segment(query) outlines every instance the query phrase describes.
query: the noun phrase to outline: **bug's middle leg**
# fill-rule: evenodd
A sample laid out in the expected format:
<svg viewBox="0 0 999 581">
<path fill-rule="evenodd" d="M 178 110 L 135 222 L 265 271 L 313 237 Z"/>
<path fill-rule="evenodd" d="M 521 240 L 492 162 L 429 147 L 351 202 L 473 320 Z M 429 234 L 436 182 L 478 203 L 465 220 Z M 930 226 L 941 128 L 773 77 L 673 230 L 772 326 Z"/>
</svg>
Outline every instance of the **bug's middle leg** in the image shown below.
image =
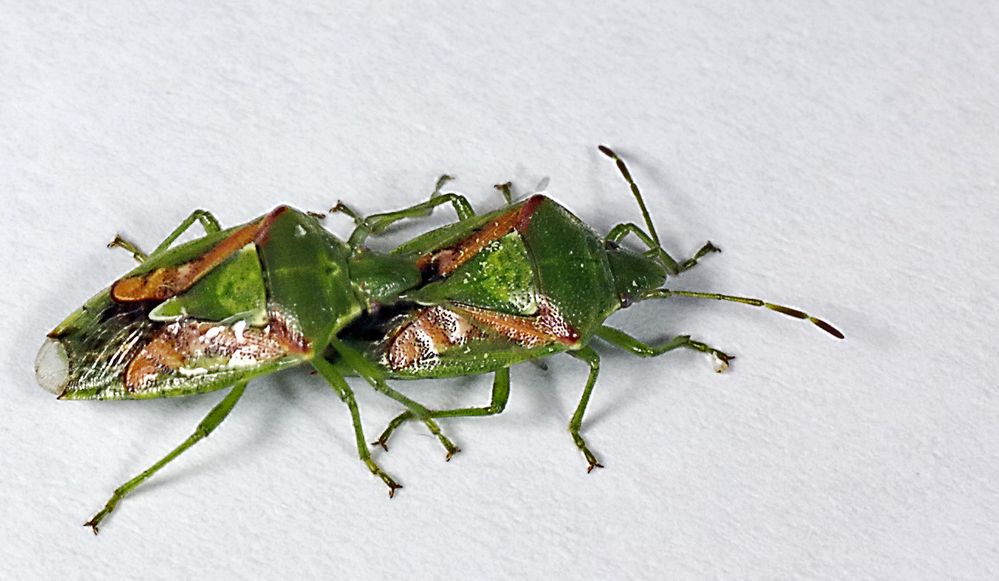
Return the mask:
<svg viewBox="0 0 999 581">
<path fill-rule="evenodd" d="M 385 380 L 381 372 L 376 366 L 369 362 L 358 352 L 334 337 L 330 342 L 330 346 L 342 356 L 344 362 L 377 391 L 389 397 L 402 404 L 414 416 L 424 423 L 427 428 L 439 441 L 446 451 L 446 460 L 450 460 L 453 455 L 461 451 L 441 430 L 438 424 L 432 419 L 430 410 L 424 406 L 392 388 Z"/>
<path fill-rule="evenodd" d="M 116 489 L 104 508 L 83 525 L 91 528 L 96 535 L 99 530 L 98 526 L 105 517 L 114 511 L 119 502 L 123 499 L 135 488 L 141 484 L 197 442 L 207 437 L 229 414 L 242 395 L 246 386 L 246 382 L 242 382 L 235 385 L 220 403 L 215 406 L 199 424 L 194 433 L 173 450 L 149 468 Z"/>
<path fill-rule="evenodd" d="M 569 431 L 576 445 L 583 454 L 588 463 L 587 472 L 592 472 L 593 468 L 603 467 L 588 447 L 585 441 L 580 434 L 581 423 L 599 372 L 599 356 L 596 351 L 589 347 L 584 347 L 576 351 L 568 351 L 570 355 L 587 363 L 590 367 L 588 378 L 579 402 L 568 426 Z"/>
<path fill-rule="evenodd" d="M 330 363 L 321 358 L 316 358 L 312 363 L 315 369 L 326 379 L 329 384 L 338 394 L 347 406 L 351 414 L 352 421 L 359 458 L 363 461 L 372 474 L 380 478 L 389 488 L 389 498 L 394 497 L 395 491 L 402 487 L 372 459 L 367 446 L 361 423 L 359 410 L 352 390 L 346 381 Z"/>
<path fill-rule="evenodd" d="M 504 368 L 495 372 L 490 405 L 483 407 L 462 408 L 441 410 L 430 410 L 429 417 L 436 418 L 463 417 L 489 416 L 498 414 L 503 412 L 508 401 L 510 386 L 510 368 Z M 381 446 L 384 450 L 388 451 L 387 444 L 388 440 L 397 428 L 407 421 L 414 419 L 412 412 L 406 411 L 394 418 L 373 445 Z"/>
</svg>

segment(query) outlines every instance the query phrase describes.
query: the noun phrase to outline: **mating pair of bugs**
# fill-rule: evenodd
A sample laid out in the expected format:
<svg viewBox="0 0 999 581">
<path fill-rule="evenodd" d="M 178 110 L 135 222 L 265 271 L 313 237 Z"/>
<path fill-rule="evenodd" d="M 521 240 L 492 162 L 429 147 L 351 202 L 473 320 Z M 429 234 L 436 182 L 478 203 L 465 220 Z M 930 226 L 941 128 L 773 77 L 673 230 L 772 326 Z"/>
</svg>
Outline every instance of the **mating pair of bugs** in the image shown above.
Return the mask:
<svg viewBox="0 0 999 581">
<path fill-rule="evenodd" d="M 639 205 L 645 224 L 621 223 L 601 237 L 561 205 L 541 194 L 513 204 L 509 184 L 500 186 L 508 205 L 480 216 L 460 194 L 441 192 L 444 176 L 429 200 L 405 209 L 363 217 L 340 203 L 334 210 L 348 214 L 357 224 L 346 243 L 323 228 L 315 215 L 282 206 L 247 224 L 223 230 L 209 212 L 196 210 L 149 255 L 119 237 L 111 244 L 131 251 L 140 265 L 95 296 L 49 333 L 35 364 L 39 384 L 62 399 L 139 399 L 189 395 L 229 387 L 230 391 L 184 442 L 145 471 L 116 489 L 104 508 L 86 523 L 97 534 L 99 524 L 131 491 L 217 427 L 228 416 L 252 378 L 308 362 L 342 398 L 351 414 L 359 459 L 388 486 L 390 497 L 401 486 L 371 458 L 353 393 L 344 376 L 357 376 L 404 407 L 374 443 L 385 447 L 393 431 L 408 420 L 421 422 L 440 442 L 449 458 L 459 450 L 440 429 L 436 419 L 499 414 L 508 402 L 511 366 L 564 352 L 589 365 L 589 376 L 567 429 L 591 469 L 601 466 L 579 431 L 599 371 L 599 355 L 590 345 L 594 337 L 639 356 L 651 358 L 681 347 L 713 355 L 720 372 L 733 357 L 683 334 L 653 346 L 603 323 L 611 314 L 636 302 L 680 296 L 740 302 L 809 321 L 839 339 L 844 336 L 831 325 L 804 312 L 752 298 L 663 288 L 668 276 L 678 275 L 718 248 L 708 242 L 690 258 L 677 261 L 663 248 L 640 192 L 623 161 L 607 146 L 599 150 L 614 160 Z M 492 399 L 489 406 L 432 410 L 394 390 L 386 380 L 439 378 L 493 373 Z M 423 217 L 440 204 L 452 204 L 459 221 L 421 235 L 385 254 L 369 250 L 363 243 L 402 219 Z M 206 236 L 174 247 L 175 240 L 198 221 L 205 228 Z M 621 244 L 631 234 L 646 248 L 638 251 Z"/>
</svg>

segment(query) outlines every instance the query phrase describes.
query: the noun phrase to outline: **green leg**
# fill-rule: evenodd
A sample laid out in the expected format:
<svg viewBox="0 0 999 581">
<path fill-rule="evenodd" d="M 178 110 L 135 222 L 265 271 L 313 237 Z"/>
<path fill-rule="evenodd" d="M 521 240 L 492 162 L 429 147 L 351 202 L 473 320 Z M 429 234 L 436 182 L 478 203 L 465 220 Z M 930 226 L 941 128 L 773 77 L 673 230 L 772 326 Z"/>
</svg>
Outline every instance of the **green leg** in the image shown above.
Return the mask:
<svg viewBox="0 0 999 581">
<path fill-rule="evenodd" d="M 424 406 L 390 387 L 385 380 L 380 370 L 373 364 L 368 361 L 357 351 L 333 337 L 330 342 L 331 347 L 341 355 L 345 364 L 349 366 L 376 390 L 402 404 L 411 413 L 425 424 L 428 429 L 440 442 L 446 451 L 446 460 L 450 460 L 452 456 L 461 450 L 443 434 L 438 424 L 432 419 L 430 411 Z"/>
<path fill-rule="evenodd" d="M 360 416 L 353 392 L 346 381 L 335 369 L 333 365 L 321 358 L 315 358 L 312 363 L 315 368 L 338 394 L 345 403 L 350 411 L 355 434 L 355 438 L 359 457 L 373 474 L 381 479 L 389 488 L 389 498 L 394 497 L 395 491 L 403 487 L 390 476 L 371 458 L 361 424 Z"/>
<path fill-rule="evenodd" d="M 699 259 L 712 252 L 720 252 L 719 248 L 715 246 L 709 241 L 696 252 L 694 256 L 678 263 L 660 246 L 655 242 L 651 236 L 634 223 L 622 223 L 613 227 L 606 237 L 609 242 L 618 243 L 629 234 L 633 234 L 647 246 L 651 255 L 659 256 L 670 275 L 677 275 L 697 265 Z"/>
<path fill-rule="evenodd" d="M 200 222 L 207 233 L 213 233 L 221 230 L 220 224 L 217 220 L 210 212 L 203 210 L 195 210 L 153 251 L 152 255 L 156 255 L 170 247 L 172 243 L 196 222 Z"/>
<path fill-rule="evenodd" d="M 207 437 L 226 418 L 245 390 L 246 382 L 242 382 L 235 385 L 221 402 L 215 406 L 199 424 L 194 433 L 181 444 L 149 468 L 116 489 L 104 508 L 83 525 L 91 528 L 96 535 L 99 530 L 98 526 L 104 518 L 114 510 L 120 501 L 134 489 L 141 484 L 182 453 L 199 441 Z"/>
<path fill-rule="evenodd" d="M 679 272 L 681 273 L 686 271 L 697 265 L 699 260 L 709 253 L 721 252 L 721 248 L 716 247 L 712 242 L 708 241 L 694 254 L 694 256 L 683 261 L 679 266 Z"/>
<path fill-rule="evenodd" d="M 148 255 L 141 250 L 138 246 L 123 237 L 119 234 L 116 234 L 115 238 L 107 244 L 108 249 L 119 248 L 131 253 L 136 261 L 141 264 L 143 262 L 148 258 Z"/>
<path fill-rule="evenodd" d="M 649 345 L 615 328 L 603 326 L 597 330 L 596 335 L 613 346 L 623 349 L 641 357 L 653 357 L 658 356 L 678 348 L 685 348 L 695 350 L 712 355 L 717 362 L 716 371 L 720 373 L 728 369 L 729 363 L 736 356 L 729 355 L 705 344 L 691 339 L 688 335 L 677 336 L 666 342 L 656 345 Z"/>
<path fill-rule="evenodd" d="M 513 205 L 513 195 L 512 190 L 513 186 L 512 182 L 509 181 L 502 184 L 498 184 L 494 186 L 495 189 L 501 192 L 507 205 Z"/>
<path fill-rule="evenodd" d="M 441 193 L 440 188 L 452 178 L 445 175 L 438 180 L 435 191 L 429 200 L 401 210 L 371 215 L 366 218 L 339 202 L 330 212 L 342 212 L 353 218 L 357 226 L 348 239 L 348 244 L 353 248 L 360 246 L 371 235 L 379 235 L 394 223 L 404 219 L 428 216 L 436 206 L 450 203 L 454 207 L 459 220 L 465 220 L 475 215 L 473 208 L 464 196 L 453 192 Z"/>
<path fill-rule="evenodd" d="M 587 472 L 591 472 L 595 468 L 603 466 L 589 449 L 585 441 L 579 433 L 585 411 L 590 399 L 599 371 L 599 355 L 591 347 L 584 347 L 576 351 L 567 352 L 574 357 L 587 363 L 590 367 L 589 375 L 578 405 L 568 425 L 568 429 L 576 445 L 583 454 L 588 463 Z"/>
<path fill-rule="evenodd" d="M 509 397 L 510 383 L 510 368 L 504 368 L 495 372 L 490 405 L 485 407 L 478 407 L 441 410 L 430 410 L 429 417 L 434 418 L 465 417 L 487 416 L 499 414 L 504 411 Z M 407 411 L 394 418 L 389 424 L 378 439 L 373 445 L 379 445 L 387 452 L 387 444 L 388 440 L 397 428 L 404 423 L 414 418 L 413 412 Z"/>
<path fill-rule="evenodd" d="M 196 210 L 183 222 L 152 252 L 153 256 L 169 248 L 171 244 L 197 221 L 201 223 L 207 233 L 219 232 L 221 228 L 217 220 L 211 213 L 204 210 Z M 145 253 L 136 245 L 118 234 L 107 246 L 111 248 L 121 248 L 131 253 L 137 262 L 142 263 L 146 261 L 150 255 Z"/>
</svg>

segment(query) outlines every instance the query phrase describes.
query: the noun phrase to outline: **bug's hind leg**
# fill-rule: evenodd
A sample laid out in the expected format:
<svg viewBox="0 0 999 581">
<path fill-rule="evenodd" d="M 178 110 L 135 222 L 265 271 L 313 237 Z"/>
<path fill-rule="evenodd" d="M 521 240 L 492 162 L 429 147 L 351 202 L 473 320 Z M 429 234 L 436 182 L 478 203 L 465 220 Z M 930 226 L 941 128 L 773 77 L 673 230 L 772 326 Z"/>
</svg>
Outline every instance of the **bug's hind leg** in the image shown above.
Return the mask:
<svg viewBox="0 0 999 581">
<path fill-rule="evenodd" d="M 235 385 L 220 403 L 215 406 L 199 424 L 191 436 L 164 457 L 149 468 L 116 489 L 104 508 L 83 525 L 91 528 L 96 535 L 99 530 L 98 526 L 107 515 L 114 511 L 119 502 L 133 490 L 197 442 L 207 437 L 229 414 L 242 395 L 246 386 L 246 382 L 242 382 Z"/>
<path fill-rule="evenodd" d="M 692 340 L 688 335 L 678 336 L 658 345 L 650 345 L 639 340 L 618 329 L 606 326 L 602 326 L 597 330 L 596 335 L 608 343 L 614 346 L 630 352 L 641 357 L 653 357 L 658 356 L 678 348 L 686 348 L 696 350 L 711 355 L 716 362 L 715 371 L 722 372 L 728 369 L 729 363 L 735 356 L 727 354 L 704 343 Z"/>
<path fill-rule="evenodd" d="M 589 449 L 585 441 L 579 433 L 583 417 L 599 372 L 599 355 L 591 348 L 585 347 L 576 351 L 568 351 L 570 355 L 587 363 L 590 368 L 588 378 L 579 402 L 568 426 L 569 431 L 576 445 L 583 454 L 588 463 L 587 472 L 592 472 L 593 468 L 604 467 Z"/>
<path fill-rule="evenodd" d="M 348 240 L 348 244 L 353 248 L 359 247 L 369 236 L 381 234 L 393 224 L 404 219 L 424 217 L 428 216 L 436 206 L 450 203 L 455 210 L 459 220 L 464 220 L 476 214 L 465 196 L 454 192 L 441 192 L 441 188 L 453 177 L 443 174 L 436 183 L 435 189 L 429 200 L 412 206 L 395 211 L 370 215 L 366 218 L 347 206 L 342 201 L 330 209 L 331 213 L 341 212 L 353 219 L 356 225 Z"/>
<path fill-rule="evenodd" d="M 430 410 L 429 417 L 435 418 L 470 417 L 495 415 L 503 412 L 508 401 L 510 386 L 510 368 L 504 368 L 495 372 L 490 405 L 483 407 L 462 408 L 442 410 Z M 394 418 L 376 441 L 371 444 L 380 446 L 387 451 L 388 440 L 397 428 L 407 421 L 414 419 L 412 412 L 406 411 Z"/>
<path fill-rule="evenodd" d="M 330 363 L 320 358 L 316 358 L 312 363 L 315 368 L 327 381 L 345 403 L 350 411 L 359 458 L 363 461 L 372 474 L 380 478 L 389 488 L 389 498 L 394 497 L 395 491 L 402 487 L 373 460 L 367 447 L 360 419 L 359 409 L 356 403 L 354 393 L 345 380 Z"/>
</svg>

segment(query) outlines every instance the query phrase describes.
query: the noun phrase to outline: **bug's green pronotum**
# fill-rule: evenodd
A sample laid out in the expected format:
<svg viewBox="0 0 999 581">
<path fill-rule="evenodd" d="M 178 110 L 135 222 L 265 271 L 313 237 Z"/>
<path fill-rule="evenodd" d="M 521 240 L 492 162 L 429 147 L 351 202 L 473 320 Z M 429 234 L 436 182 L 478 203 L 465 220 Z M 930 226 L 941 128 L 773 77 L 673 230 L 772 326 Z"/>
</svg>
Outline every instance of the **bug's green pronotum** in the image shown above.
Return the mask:
<svg viewBox="0 0 999 581">
<path fill-rule="evenodd" d="M 639 301 L 683 297 L 736 301 L 807 320 L 840 339 L 843 335 L 828 323 L 797 310 L 756 299 L 662 287 L 668 277 L 680 274 L 717 249 L 709 242 L 687 260 L 675 260 L 664 250 L 640 192 L 621 158 L 604 146 L 599 149 L 616 162 L 641 209 L 645 225 L 621 223 L 602 238 L 553 199 L 538 194 L 514 205 L 506 184 L 507 207 L 478 217 L 463 195 L 441 192 L 443 177 L 430 200 L 404 209 L 363 218 L 340 203 L 335 209 L 351 215 L 358 224 L 346 243 L 322 228 L 316 216 L 284 206 L 244 225 L 223 230 L 208 212 L 196 211 L 148 255 L 120 237 L 111 244 L 130 250 L 141 265 L 92 298 L 50 333 L 35 362 L 38 382 L 61 399 L 137 399 L 188 395 L 229 387 L 229 392 L 179 447 L 115 491 L 104 508 L 85 524 L 94 530 L 128 493 L 217 427 L 237 403 L 251 378 L 301 364 L 311 364 L 348 406 L 360 459 L 389 487 L 390 497 L 401 486 L 372 459 L 366 444 L 358 407 L 344 375 L 357 375 L 404 408 L 375 442 L 385 448 L 393 431 L 407 420 L 419 420 L 442 443 L 449 459 L 459 449 L 440 431 L 436 418 L 493 415 L 503 410 L 510 390 L 510 366 L 564 352 L 588 364 L 590 372 L 568 430 L 592 469 L 601 465 L 580 434 L 581 423 L 599 372 L 599 356 L 590 344 L 594 338 L 646 358 L 684 347 L 711 354 L 723 370 L 732 357 L 685 334 L 652 346 L 603 323 L 611 313 Z M 449 377 L 493 372 L 493 396 L 489 406 L 434 411 L 392 389 L 387 380 Z M 459 221 L 425 233 L 384 255 L 368 250 L 363 243 L 399 220 L 424 216 L 441 203 L 454 206 Z M 180 234 L 200 221 L 206 236 L 174 247 Z M 621 244 L 631 234 L 646 247 L 634 251 Z"/>
</svg>

